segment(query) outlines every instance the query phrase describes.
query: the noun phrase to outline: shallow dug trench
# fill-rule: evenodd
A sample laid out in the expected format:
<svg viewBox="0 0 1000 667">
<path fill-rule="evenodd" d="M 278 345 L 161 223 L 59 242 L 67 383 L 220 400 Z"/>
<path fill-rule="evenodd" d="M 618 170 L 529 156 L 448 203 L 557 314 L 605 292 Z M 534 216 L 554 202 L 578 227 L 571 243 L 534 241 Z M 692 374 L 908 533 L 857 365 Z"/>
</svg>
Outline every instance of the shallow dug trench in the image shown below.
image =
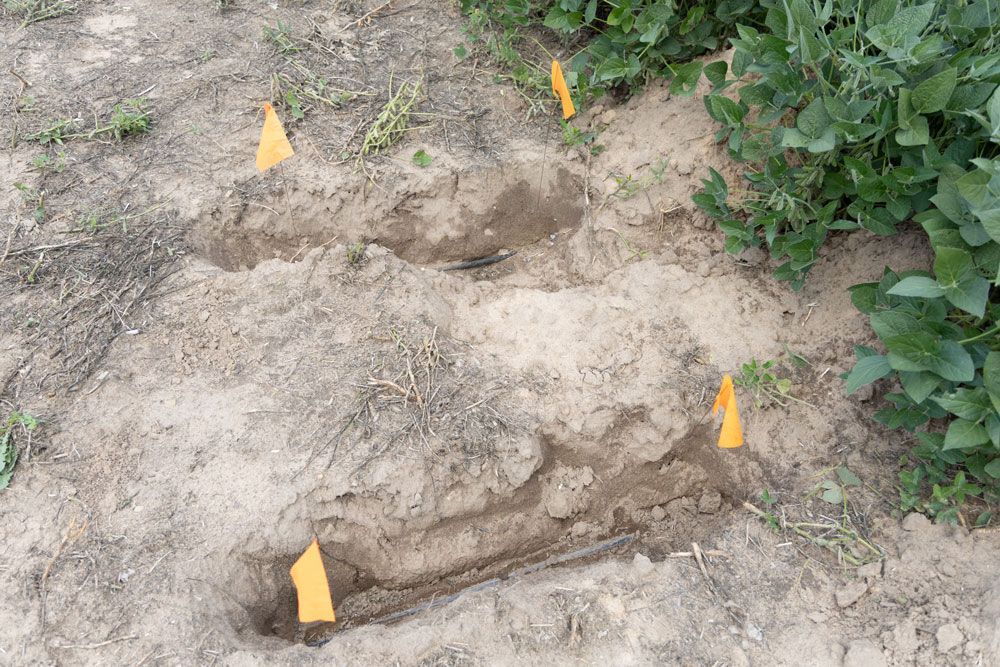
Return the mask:
<svg viewBox="0 0 1000 667">
<path fill-rule="evenodd" d="M 508 497 L 497 497 L 479 511 L 428 524 L 419 520 L 400 525 L 397 531 L 381 526 L 361 526 L 345 519 L 360 504 L 377 504 L 378 500 L 347 494 L 323 503 L 324 487 L 306 495 L 288 514 L 295 514 L 307 507 L 324 507 L 323 515 L 312 515 L 309 521 L 320 540 L 339 622 L 302 628 L 296 621 L 296 597 L 287 572 L 299 553 L 244 553 L 233 588 L 254 591 L 254 600 L 230 620 L 246 640 L 269 638 L 320 646 L 339 632 L 370 623 L 390 623 L 447 603 L 469 590 L 477 590 L 542 569 L 615 555 L 622 557 L 638 550 L 654 560 L 712 534 L 726 518 L 727 509 L 760 484 L 760 469 L 749 450 L 737 456 L 708 447 L 714 436 L 711 426 L 699 423 L 659 461 L 628 465 L 617 462 L 618 443 L 607 441 L 607 455 L 570 463 L 559 460 L 569 451 L 543 438 L 538 467 L 528 481 Z M 388 561 L 397 569 L 373 569 L 372 563 Z M 660 519 L 651 531 L 648 516 Z M 676 511 L 698 507 L 702 514 Z M 642 420 L 644 415 L 628 415 L 625 419 Z"/>
<path fill-rule="evenodd" d="M 261 200 L 250 193 L 230 191 L 225 201 L 202 217 L 191 239 L 198 252 L 226 271 L 247 270 L 266 259 L 299 260 L 312 248 L 338 243 L 371 242 L 388 248 L 404 260 L 419 265 L 482 258 L 504 250 L 527 246 L 558 232 L 578 228 L 583 214 L 582 189 L 578 177 L 566 168 L 542 167 L 541 162 L 527 162 L 446 174 L 425 175 L 423 179 L 405 179 L 406 186 L 396 189 L 394 183 L 349 182 L 308 187 L 290 176 L 287 183 L 271 183 L 271 192 Z"/>
<path fill-rule="evenodd" d="M 468 432 L 438 424 L 429 444 L 411 443 L 432 464 L 407 469 L 390 437 L 399 424 L 373 426 L 386 445 L 371 437 L 361 444 L 363 479 L 346 473 L 343 460 L 274 518 L 276 536 L 299 534 L 306 525 L 322 546 L 339 622 L 302 629 L 296 621 L 295 594 L 287 571 L 305 546 L 297 541 L 248 541 L 229 554 L 228 588 L 241 598 L 228 617 L 237 634 L 250 643 L 299 642 L 315 645 L 353 627 L 394 619 L 416 607 L 426 607 L 466 589 L 524 573 L 572 554 L 595 558 L 639 548 L 651 556 L 685 548 L 711 533 L 729 506 L 761 485 L 762 472 L 752 451 L 716 451 L 712 424 L 679 405 L 680 392 L 694 396 L 719 377 L 714 368 L 673 380 L 670 392 L 651 395 L 626 381 L 595 389 L 605 378 L 562 395 L 551 393 L 560 381 L 508 374 L 490 362 L 504 377 L 473 374 L 451 379 L 452 413 L 463 414 L 488 398 L 474 387 L 499 386 L 508 406 L 526 416 L 524 424 L 507 429 L 503 444 L 490 444 L 487 458 L 476 452 L 474 469 L 442 452 L 468 452 Z M 221 206 L 203 218 L 193 241 L 208 259 L 230 272 L 249 268 L 266 259 L 301 260 L 316 246 L 371 241 L 413 264 L 434 266 L 526 247 L 559 232 L 582 233 L 583 189 L 571 169 L 546 169 L 539 197 L 539 165 L 534 162 L 428 178 L 400 192 L 341 188 L 291 189 L 287 205 L 279 188 L 265 207 L 242 200 Z M 367 381 L 399 389 L 404 366 L 373 353 Z M 679 320 L 656 337 L 674 355 L 697 346 Z M 440 322 L 431 319 L 406 350 L 426 349 Z M 570 401 L 582 427 L 570 427 L 550 412 Z M 366 267 L 348 270 L 386 275 L 391 264 L 376 252 Z M 408 392 L 395 403 L 402 416 L 421 417 Z M 450 290 L 443 277 L 429 280 L 436 290 Z M 407 298 L 427 299 L 420 287 Z M 338 250 L 331 262 L 347 262 Z M 480 353 L 469 345 L 467 360 Z M 450 441 L 438 452 L 439 436 Z M 414 387 L 425 385 L 418 372 Z M 426 357 L 412 368 L 427 367 Z M 280 214 L 290 203 L 292 215 Z M 499 282 L 497 290 L 515 289 Z"/>
</svg>

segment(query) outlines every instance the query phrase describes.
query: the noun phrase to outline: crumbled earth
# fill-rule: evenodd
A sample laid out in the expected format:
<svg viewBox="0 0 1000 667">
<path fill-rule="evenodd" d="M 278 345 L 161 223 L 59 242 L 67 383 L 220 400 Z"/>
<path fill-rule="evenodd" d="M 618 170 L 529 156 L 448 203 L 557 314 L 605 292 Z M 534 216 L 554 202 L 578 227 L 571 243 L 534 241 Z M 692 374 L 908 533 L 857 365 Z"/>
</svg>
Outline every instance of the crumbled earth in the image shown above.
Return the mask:
<svg viewBox="0 0 1000 667">
<path fill-rule="evenodd" d="M 537 101 L 494 77 L 502 72 L 483 53 L 458 61 L 451 49 L 466 39 L 457 7 L 428 2 L 193 2 L 179 7 L 139 0 L 75 3 L 77 12 L 26 26 L 8 11 L 2 21 L 5 163 L 0 271 L 0 410 L 22 410 L 44 419 L 30 441 L 16 434 L 22 457 L 10 487 L 0 493 L 0 664 L 514 664 L 726 664 L 909 665 L 987 665 L 1000 663 L 999 531 L 934 525 L 920 515 L 894 515 L 896 465 L 907 441 L 870 420 L 880 401 L 871 394 L 845 398 L 840 375 L 853 365 L 853 346 L 873 341 L 846 288 L 883 272 L 927 266 L 928 252 L 918 233 L 883 239 L 860 232 L 832 239 L 801 293 L 775 282 L 763 251 L 725 255 L 721 235 L 689 201 L 708 165 L 739 181 L 698 98 L 677 98 L 658 82 L 624 103 L 603 102 L 572 120 L 603 149 L 566 145 Z M 794 399 L 780 403 L 740 387 L 746 447 L 718 450 L 710 408 L 721 377 L 750 360 L 780 359 Z M 339 624 L 300 628 L 288 568 L 314 535 L 321 541 Z M 106 122 L 115 103 L 145 96 L 153 119 L 149 133 L 117 140 L 106 134 L 45 145 L 27 138 L 61 118 Z M 422 84 L 409 132 L 383 155 L 355 159 L 373 119 L 403 81 Z M 261 176 L 253 164 L 262 103 L 273 95 L 297 155 Z M 311 99 L 298 119 L 278 87 L 319 79 L 346 92 L 336 104 Z M 844 466 L 863 482 L 845 486 L 848 511 L 818 499 L 817 485 Z M 510 251 L 518 254 L 482 269 L 443 271 L 449 264 Z M 294 42 L 287 52 L 261 31 L 284 25 Z M 841 525 L 853 535 L 837 550 L 822 544 Z M 789 526 L 813 523 L 832 533 L 806 538 Z M 426 168 L 410 160 L 417 149 L 434 157 Z M 45 196 L 40 201 L 11 187 L 16 181 Z"/>
</svg>

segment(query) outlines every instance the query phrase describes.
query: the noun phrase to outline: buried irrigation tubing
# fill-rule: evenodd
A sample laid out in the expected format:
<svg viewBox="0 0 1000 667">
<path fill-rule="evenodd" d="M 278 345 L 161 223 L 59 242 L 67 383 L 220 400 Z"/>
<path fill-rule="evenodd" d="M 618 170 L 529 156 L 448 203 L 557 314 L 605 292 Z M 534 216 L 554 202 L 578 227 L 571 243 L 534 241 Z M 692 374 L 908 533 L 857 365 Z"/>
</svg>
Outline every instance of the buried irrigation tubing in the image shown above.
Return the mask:
<svg viewBox="0 0 1000 667">
<path fill-rule="evenodd" d="M 637 536 L 633 533 L 611 539 L 566 553 L 555 555 L 543 561 L 516 569 L 503 577 L 493 578 L 465 588 L 455 593 L 441 597 L 437 597 L 409 608 L 383 616 L 370 622 L 368 625 L 379 624 L 388 624 L 417 614 L 424 611 L 446 605 L 466 594 L 473 593 L 495 587 L 502 583 L 542 570 L 549 567 L 595 555 L 632 542 Z M 306 644 L 311 647 L 320 647 L 331 641 L 335 634 L 323 639 Z"/>
<path fill-rule="evenodd" d="M 440 269 L 443 271 L 450 271 L 477 268 L 500 262 L 517 254 L 515 250 L 507 253 L 494 255 L 447 266 Z"/>
</svg>

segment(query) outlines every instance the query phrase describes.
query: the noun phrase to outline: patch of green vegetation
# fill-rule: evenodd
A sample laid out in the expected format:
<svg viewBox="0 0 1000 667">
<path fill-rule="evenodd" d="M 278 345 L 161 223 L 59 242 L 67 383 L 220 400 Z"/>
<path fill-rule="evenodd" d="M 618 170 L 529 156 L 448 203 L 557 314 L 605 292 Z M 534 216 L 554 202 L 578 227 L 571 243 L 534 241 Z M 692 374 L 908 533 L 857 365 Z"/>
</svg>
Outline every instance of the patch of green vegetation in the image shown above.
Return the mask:
<svg viewBox="0 0 1000 667">
<path fill-rule="evenodd" d="M 529 34 L 543 32 L 572 43 L 571 54 L 563 65 L 567 84 L 579 101 L 602 95 L 611 89 L 634 90 L 640 88 L 651 75 L 671 79 L 671 92 L 692 95 L 703 70 L 702 63 L 687 61 L 722 47 L 727 37 L 736 33 L 737 22 L 757 23 L 765 14 L 756 0 L 712 0 L 701 2 L 667 2 L 657 0 L 462 0 L 462 8 L 469 18 L 467 32 L 471 43 L 481 46 L 508 74 L 503 75 L 534 97 L 545 97 L 550 91 L 548 60 L 552 57 Z M 535 58 L 523 56 L 529 42 L 537 47 Z"/>
<path fill-rule="evenodd" d="M 862 229 L 886 237 L 915 221 L 925 230 L 935 255 L 932 271 L 885 272 L 881 280 L 852 287 L 854 305 L 869 318 L 881 348 L 858 346 L 854 368 L 845 378 L 849 392 L 886 377 L 900 388 L 885 395 L 890 405 L 874 415 L 877 422 L 916 433 L 918 442 L 900 477 L 902 508 L 923 510 L 943 521 L 955 521 L 961 504 L 975 498 L 988 509 L 1000 501 L 1000 231 L 1000 47 L 995 36 L 1000 0 L 942 3 L 896 0 L 821 5 L 797 0 L 761 0 L 766 13 L 762 25 L 739 27 L 730 80 L 725 74 L 705 101 L 709 114 L 723 126 L 718 135 L 735 158 L 747 164 L 748 189 L 731 194 L 727 182 L 713 170 L 694 201 L 719 222 L 731 253 L 764 243 L 779 265 L 774 275 L 800 289 L 828 235 Z M 737 99 L 721 89 L 738 87 Z"/>
<path fill-rule="evenodd" d="M 304 48 L 298 40 L 293 37 L 291 27 L 287 24 L 279 20 L 275 26 L 263 26 L 263 35 L 268 42 L 270 42 L 277 52 L 284 55 L 294 54 L 304 50 Z"/>
<path fill-rule="evenodd" d="M 298 60 L 290 59 L 286 61 L 287 71 L 275 72 L 272 76 L 272 100 L 286 108 L 293 118 L 300 120 L 304 118 L 311 104 L 321 104 L 335 109 L 360 96 L 371 95 L 366 92 L 343 89 L 332 85 L 324 78 L 315 74 L 308 66 Z"/>
<path fill-rule="evenodd" d="M 4 0 L 4 8 L 13 15 L 22 19 L 21 27 L 49 19 L 55 18 L 75 12 L 77 8 L 75 3 L 64 0 Z"/>
<path fill-rule="evenodd" d="M 20 182 L 15 182 L 13 185 L 20 193 L 22 200 L 27 207 L 32 210 L 32 218 L 38 224 L 44 223 L 45 214 L 45 192 L 32 187 Z"/>
<path fill-rule="evenodd" d="M 19 432 L 30 438 L 31 433 L 39 426 L 39 421 L 29 414 L 15 411 L 10 414 L 0 425 L 0 490 L 7 488 L 10 484 L 19 455 L 15 442 L 15 434 Z"/>
<path fill-rule="evenodd" d="M 39 131 L 26 135 L 25 139 L 43 144 L 54 144 L 61 145 L 66 141 L 73 139 L 94 140 L 106 134 L 112 134 L 119 142 L 132 135 L 144 134 L 150 131 L 152 120 L 151 114 L 146 108 L 147 102 L 146 98 L 135 98 L 122 101 L 113 107 L 109 121 L 105 126 L 98 125 L 87 131 L 81 127 L 82 120 L 64 118 L 51 121 Z"/>
<path fill-rule="evenodd" d="M 422 167 L 430 166 L 433 160 L 432 156 L 428 154 L 422 149 L 421 149 L 413 153 L 412 160 L 415 165 Z"/>
<path fill-rule="evenodd" d="M 346 250 L 348 264 L 352 266 L 358 266 L 364 262 L 365 258 L 365 252 L 368 245 L 364 242 L 356 242 L 356 243 L 349 245 Z"/>
<path fill-rule="evenodd" d="M 43 173 L 51 171 L 57 173 L 61 173 L 66 167 L 66 154 L 62 150 L 53 155 L 46 153 L 41 154 L 32 159 L 32 167 L 36 170 Z"/>
<path fill-rule="evenodd" d="M 144 108 L 146 101 L 143 97 L 124 101 L 114 106 L 110 125 L 106 128 L 95 130 L 95 134 L 110 130 L 117 140 L 121 141 L 127 136 L 146 133 L 150 130 L 151 120 L 149 113 Z"/>
<path fill-rule="evenodd" d="M 389 99 L 366 131 L 358 158 L 360 163 L 364 156 L 381 152 L 401 139 L 408 128 L 410 115 L 422 88 L 421 81 L 414 83 L 404 82 L 394 93 L 390 81 Z"/>
</svg>

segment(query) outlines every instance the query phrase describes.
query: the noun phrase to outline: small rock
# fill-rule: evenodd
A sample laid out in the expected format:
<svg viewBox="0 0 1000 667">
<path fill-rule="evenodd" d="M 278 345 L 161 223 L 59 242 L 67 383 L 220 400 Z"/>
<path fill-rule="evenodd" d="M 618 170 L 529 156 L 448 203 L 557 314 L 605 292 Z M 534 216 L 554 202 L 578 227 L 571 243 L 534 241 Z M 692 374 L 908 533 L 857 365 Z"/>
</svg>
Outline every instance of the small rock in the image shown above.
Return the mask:
<svg viewBox="0 0 1000 667">
<path fill-rule="evenodd" d="M 207 322 L 210 317 L 210 312 L 206 310 L 200 313 L 199 318 L 201 322 Z"/>
<path fill-rule="evenodd" d="M 957 572 L 953 564 L 949 560 L 943 559 L 937 564 L 937 568 L 940 573 L 945 576 L 950 577 L 956 576 Z"/>
<path fill-rule="evenodd" d="M 617 116 L 617 112 L 613 109 L 609 109 L 602 114 L 599 120 L 600 123 L 604 125 L 609 125 L 613 123 Z"/>
<path fill-rule="evenodd" d="M 931 524 L 928 518 L 922 514 L 914 512 L 907 515 L 902 522 L 902 528 L 907 531 L 915 531 L 927 528 Z"/>
<path fill-rule="evenodd" d="M 587 522 L 576 522 L 572 527 L 571 532 L 574 537 L 582 537 L 591 533 L 594 532 L 595 528 L 594 524 Z"/>
<path fill-rule="evenodd" d="M 651 509 L 651 515 L 654 521 L 662 521 L 666 516 L 666 511 L 662 507 L 657 505 Z"/>
<path fill-rule="evenodd" d="M 700 513 L 713 514 L 719 511 L 722 503 L 722 498 L 720 492 L 713 490 L 706 490 L 699 499 L 698 506 L 698 510 Z"/>
<path fill-rule="evenodd" d="M 751 663 L 746 653 L 740 647 L 735 647 L 732 649 L 730 662 L 733 667 L 750 667 Z"/>
<path fill-rule="evenodd" d="M 856 390 L 853 395 L 859 402 L 866 402 L 872 399 L 874 392 L 874 388 L 873 384 L 867 384 Z"/>
<path fill-rule="evenodd" d="M 872 640 L 866 639 L 858 639 L 850 642 L 843 660 L 843 667 L 885 667 L 887 663 L 882 652 Z"/>
<path fill-rule="evenodd" d="M 654 570 L 654 566 L 648 557 L 640 553 L 635 553 L 632 566 L 635 573 L 638 577 L 643 577 L 649 574 Z"/>
<path fill-rule="evenodd" d="M 937 631 L 936 635 L 938 650 L 943 653 L 950 652 L 959 646 L 964 642 L 964 637 L 962 633 L 955 624 L 950 623 L 941 626 Z"/>
<path fill-rule="evenodd" d="M 825 613 L 817 611 L 818 612 L 813 612 L 808 615 L 808 618 L 815 623 L 820 624 L 825 623 L 827 619 L 827 615 Z"/>
<path fill-rule="evenodd" d="M 847 608 L 855 603 L 867 592 L 868 588 L 866 584 L 862 582 L 852 582 L 843 587 L 835 592 L 835 596 L 838 607 L 843 608 Z"/>
</svg>

